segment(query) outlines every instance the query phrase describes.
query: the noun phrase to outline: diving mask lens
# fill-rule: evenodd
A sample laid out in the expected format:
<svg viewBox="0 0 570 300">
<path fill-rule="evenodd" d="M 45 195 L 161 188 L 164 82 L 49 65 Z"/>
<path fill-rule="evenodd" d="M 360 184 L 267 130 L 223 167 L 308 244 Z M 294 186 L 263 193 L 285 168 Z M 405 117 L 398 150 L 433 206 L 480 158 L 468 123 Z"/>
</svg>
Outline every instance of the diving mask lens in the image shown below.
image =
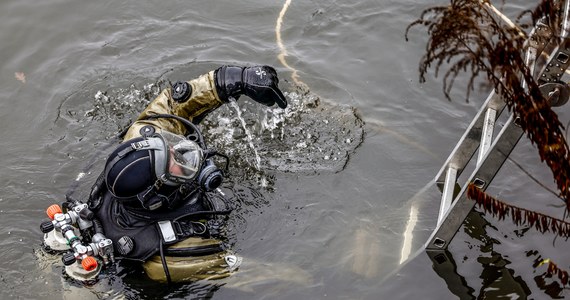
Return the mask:
<svg viewBox="0 0 570 300">
<path fill-rule="evenodd" d="M 200 170 L 203 160 L 203 154 L 202 150 L 197 143 L 186 139 L 182 136 L 165 132 L 162 134 L 169 150 L 167 168 L 166 167 L 167 176 L 178 181 L 187 181 L 195 178 Z"/>
</svg>

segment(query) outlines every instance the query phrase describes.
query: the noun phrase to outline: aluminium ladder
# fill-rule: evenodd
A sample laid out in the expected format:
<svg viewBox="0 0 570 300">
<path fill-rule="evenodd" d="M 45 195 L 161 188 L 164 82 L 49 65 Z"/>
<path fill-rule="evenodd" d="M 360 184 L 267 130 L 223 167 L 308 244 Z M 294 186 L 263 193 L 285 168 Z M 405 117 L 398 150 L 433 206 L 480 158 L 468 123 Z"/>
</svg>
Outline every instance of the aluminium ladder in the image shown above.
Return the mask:
<svg viewBox="0 0 570 300">
<path fill-rule="evenodd" d="M 488 97 L 475 117 L 436 176 L 435 181 L 442 190 L 442 195 L 437 226 L 425 246 L 426 250 L 432 259 L 440 265 L 446 260 L 437 259 L 437 253 L 447 253 L 447 247 L 474 206 L 476 202 L 468 199 L 466 193 L 468 184 L 472 183 L 482 190 L 486 189 L 520 139 L 523 133 L 512 113 L 502 128 L 494 138 L 495 122 L 502 113 L 510 113 L 505 109 L 506 103 L 494 90 Z M 564 17 L 561 32 L 554 33 L 546 22 L 538 22 L 530 34 L 527 43 L 525 62 L 535 76 L 544 95 L 548 96 L 553 106 L 564 104 L 568 99 L 570 88 L 560 80 L 570 65 L 570 0 L 565 0 Z M 479 148 L 475 169 L 458 192 L 458 178 L 472 159 Z M 541 66 L 537 66 L 537 59 L 542 55 L 547 55 L 546 60 Z"/>
</svg>

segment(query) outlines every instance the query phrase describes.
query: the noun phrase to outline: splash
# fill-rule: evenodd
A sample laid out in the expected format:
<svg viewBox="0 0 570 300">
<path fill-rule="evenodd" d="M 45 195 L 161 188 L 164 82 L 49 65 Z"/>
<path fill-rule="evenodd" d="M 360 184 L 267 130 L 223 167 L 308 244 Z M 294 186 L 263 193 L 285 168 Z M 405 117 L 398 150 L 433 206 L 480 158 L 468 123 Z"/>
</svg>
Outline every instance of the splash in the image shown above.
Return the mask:
<svg viewBox="0 0 570 300">
<path fill-rule="evenodd" d="M 54 123 L 66 129 L 61 132 L 75 133 L 82 137 L 89 136 L 96 140 L 108 140 L 116 137 L 118 133 L 129 126 L 146 106 L 160 93 L 162 81 L 154 81 L 137 76 L 107 74 L 99 78 L 92 79 L 78 88 L 75 92 L 66 97 L 58 107 L 58 115 Z"/>
<path fill-rule="evenodd" d="M 202 129 L 208 145 L 230 156 L 230 172 L 238 181 L 265 187 L 271 186 L 275 178 L 274 172 L 306 174 L 316 174 L 324 172 L 338 172 L 344 169 L 350 155 L 362 142 L 364 135 L 364 124 L 353 108 L 322 101 L 320 97 L 304 89 L 294 86 L 284 93 L 290 105 L 285 109 L 267 107 L 255 102 L 244 96 L 240 99 L 240 103 L 232 102 L 211 113 L 200 125 Z M 134 76 L 108 74 L 98 79 L 91 80 L 67 98 L 60 106 L 60 113 L 56 122 L 69 132 L 74 132 L 78 142 L 85 136 L 89 136 L 91 141 L 110 140 L 116 137 L 119 132 L 128 127 L 146 106 L 170 80 L 198 72 L 204 69 L 211 69 L 212 65 L 191 64 L 163 74 L 156 80 Z M 77 145 L 70 145 L 73 149 L 77 151 Z M 115 83 L 110 87 L 109 82 Z"/>
<path fill-rule="evenodd" d="M 235 98 L 231 97 L 229 102 L 229 106 L 231 107 L 236 111 L 237 117 L 240 122 L 245 133 L 248 141 L 248 143 L 254 154 L 255 164 L 255 166 L 256 170 L 261 171 L 261 160 L 258 153 L 253 141 L 253 137 L 251 132 L 250 131 L 247 126 L 244 118 L 242 117 L 240 108 L 235 99 Z"/>
<path fill-rule="evenodd" d="M 208 117 L 203 123 L 206 136 L 216 149 L 221 149 L 232 156 L 233 161 L 255 160 L 255 166 L 250 166 L 258 171 L 314 174 L 324 172 L 338 172 L 344 169 L 350 154 L 362 143 L 364 132 L 363 123 L 351 107 L 334 105 L 323 102 L 314 93 L 294 92 L 284 92 L 289 104 L 285 110 L 263 106 L 257 103 L 244 99 L 240 104 L 241 111 L 239 115 L 232 109 L 220 109 Z M 248 169 L 247 165 L 238 163 L 238 168 L 243 169 Z M 255 141 L 254 152 L 248 141 Z M 249 130 L 249 136 L 243 129 L 245 123 Z"/>
</svg>

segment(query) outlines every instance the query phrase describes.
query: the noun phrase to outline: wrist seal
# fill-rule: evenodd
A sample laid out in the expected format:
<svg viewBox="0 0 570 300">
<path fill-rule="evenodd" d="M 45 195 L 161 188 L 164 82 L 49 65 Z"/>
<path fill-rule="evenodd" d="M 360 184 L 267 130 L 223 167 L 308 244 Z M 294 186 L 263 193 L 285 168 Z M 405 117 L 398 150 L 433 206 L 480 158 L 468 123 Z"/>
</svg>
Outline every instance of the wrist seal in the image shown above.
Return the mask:
<svg viewBox="0 0 570 300">
<path fill-rule="evenodd" d="M 243 67 L 231 66 L 223 66 L 214 71 L 214 81 L 216 90 L 221 101 L 227 103 L 231 96 L 237 100 L 239 96 L 245 93 L 243 86 L 242 73 L 243 75 Z"/>
</svg>

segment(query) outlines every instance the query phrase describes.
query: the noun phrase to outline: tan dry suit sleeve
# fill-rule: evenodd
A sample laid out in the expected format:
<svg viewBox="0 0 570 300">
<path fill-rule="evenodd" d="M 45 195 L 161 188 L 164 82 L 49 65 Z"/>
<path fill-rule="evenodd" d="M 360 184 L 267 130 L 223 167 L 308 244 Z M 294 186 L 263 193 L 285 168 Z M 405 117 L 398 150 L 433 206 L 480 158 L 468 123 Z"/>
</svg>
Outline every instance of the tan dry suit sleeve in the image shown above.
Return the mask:
<svg viewBox="0 0 570 300">
<path fill-rule="evenodd" d="M 191 121 L 196 117 L 213 110 L 217 108 L 223 104 L 217 93 L 214 82 L 214 70 L 188 82 L 192 88 L 192 92 L 189 99 L 182 103 L 174 101 L 171 96 L 171 89 L 166 87 L 146 108 L 139 116 L 137 120 L 131 126 L 124 137 L 124 141 L 141 136 L 140 129 L 147 125 L 152 125 L 159 133 L 163 130 L 178 134 L 185 134 L 185 127 L 180 121 L 169 118 L 162 118 L 145 120 L 146 116 L 158 114 L 173 114 L 187 119 Z"/>
</svg>

